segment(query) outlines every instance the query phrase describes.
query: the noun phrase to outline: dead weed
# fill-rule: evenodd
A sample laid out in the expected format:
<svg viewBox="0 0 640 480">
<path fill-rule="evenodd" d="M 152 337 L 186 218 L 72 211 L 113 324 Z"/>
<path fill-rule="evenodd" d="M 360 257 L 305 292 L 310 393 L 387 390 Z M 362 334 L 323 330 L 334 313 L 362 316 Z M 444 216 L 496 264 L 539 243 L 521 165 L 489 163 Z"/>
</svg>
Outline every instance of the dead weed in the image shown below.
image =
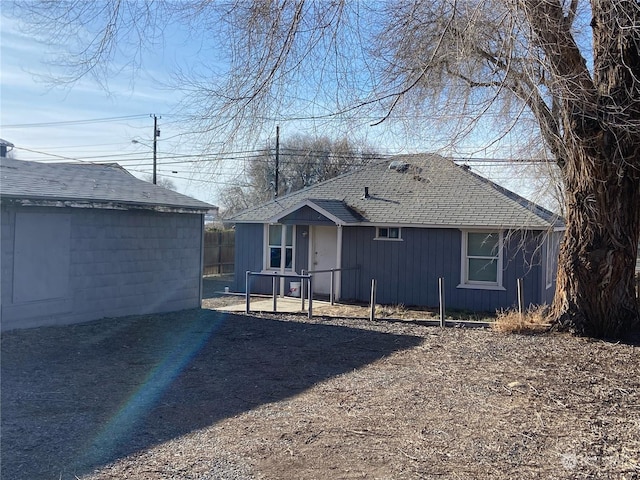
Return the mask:
<svg viewBox="0 0 640 480">
<path fill-rule="evenodd" d="M 494 330 L 504 333 L 540 333 L 548 331 L 550 327 L 547 317 L 548 306 L 530 306 L 529 309 L 521 313 L 517 309 L 504 310 L 497 312 L 495 322 L 491 325 Z"/>
</svg>

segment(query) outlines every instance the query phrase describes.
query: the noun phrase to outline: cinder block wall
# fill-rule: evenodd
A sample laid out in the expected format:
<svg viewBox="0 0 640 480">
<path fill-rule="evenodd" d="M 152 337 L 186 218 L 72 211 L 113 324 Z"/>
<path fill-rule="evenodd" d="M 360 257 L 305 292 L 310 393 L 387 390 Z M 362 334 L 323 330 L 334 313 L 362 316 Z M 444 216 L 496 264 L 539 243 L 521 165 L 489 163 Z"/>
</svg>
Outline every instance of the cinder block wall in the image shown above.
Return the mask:
<svg viewBox="0 0 640 480">
<path fill-rule="evenodd" d="M 198 214 L 163 213 L 144 210 L 119 210 L 72 208 L 28 208 L 3 206 L 1 214 L 1 294 L 2 330 L 8 329 L 82 322 L 101 318 L 174 311 L 200 307 L 201 298 L 203 217 Z M 64 262 L 50 262 L 40 254 L 25 257 L 25 243 L 32 249 L 51 249 L 51 254 Z M 57 231 L 52 242 L 47 243 L 46 227 L 59 224 L 65 217 L 69 224 L 67 230 Z M 29 228 L 42 237 L 44 241 L 30 240 Z M 22 273 L 15 273 L 16 263 L 23 265 Z M 30 297 L 30 293 L 36 286 L 40 291 Z M 21 231 L 16 231 L 16 217 Z M 28 239 L 17 245 L 19 238 Z M 32 272 L 25 276 L 24 270 Z"/>
</svg>

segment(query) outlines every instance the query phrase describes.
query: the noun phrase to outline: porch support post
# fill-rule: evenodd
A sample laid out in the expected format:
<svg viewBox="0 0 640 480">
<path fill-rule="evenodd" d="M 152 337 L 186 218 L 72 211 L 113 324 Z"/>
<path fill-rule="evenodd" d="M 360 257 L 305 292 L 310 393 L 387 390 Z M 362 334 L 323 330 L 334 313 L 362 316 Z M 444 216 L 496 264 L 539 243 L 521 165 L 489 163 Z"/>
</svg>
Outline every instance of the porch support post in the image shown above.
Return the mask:
<svg viewBox="0 0 640 480">
<path fill-rule="evenodd" d="M 342 225 L 337 225 L 337 237 L 336 260 L 336 268 L 339 270 L 336 272 L 332 272 L 332 279 L 334 274 L 337 274 L 337 279 L 336 277 L 334 285 L 332 281 L 331 291 L 332 295 L 332 299 L 340 300 L 341 294 L 341 270 L 342 266 L 341 262 L 342 254 L 342 250 L 343 232 Z"/>
</svg>

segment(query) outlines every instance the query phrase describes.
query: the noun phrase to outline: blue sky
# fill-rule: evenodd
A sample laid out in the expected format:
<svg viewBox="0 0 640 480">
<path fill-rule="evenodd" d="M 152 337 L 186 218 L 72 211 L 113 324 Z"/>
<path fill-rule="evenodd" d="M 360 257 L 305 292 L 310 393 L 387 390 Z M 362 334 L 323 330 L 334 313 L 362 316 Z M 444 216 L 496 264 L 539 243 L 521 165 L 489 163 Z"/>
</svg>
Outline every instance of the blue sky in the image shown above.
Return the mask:
<svg viewBox="0 0 640 480">
<path fill-rule="evenodd" d="M 157 59 L 150 58 L 145 68 L 133 83 L 126 75 L 110 79 L 108 92 L 87 77 L 71 87 L 54 87 L 41 78 L 50 72 L 45 56 L 49 47 L 21 30 L 19 20 L 9 17 L 7 10 L 3 8 L 0 27 L 0 137 L 15 144 L 14 154 L 17 159 L 39 161 L 82 160 L 89 161 L 117 161 L 139 176 L 152 173 L 153 113 L 159 117 L 158 124 L 161 134 L 158 140 L 158 174 L 170 178 L 181 192 L 209 202 L 217 202 L 217 191 L 222 184 L 205 184 L 208 174 L 199 174 L 190 163 L 179 164 L 173 159 L 168 159 L 164 167 L 163 157 L 196 153 L 190 147 L 180 120 L 173 112 L 180 98 L 178 93 L 163 86 L 170 79 L 161 54 Z M 132 144 L 134 138 L 141 143 Z"/>
<path fill-rule="evenodd" d="M 23 160 L 46 161 L 76 160 L 102 162 L 118 162 L 139 177 L 152 174 L 153 113 L 157 115 L 161 133 L 158 143 L 158 176 L 170 179 L 180 192 L 214 204 L 220 204 L 220 190 L 230 183 L 239 169 L 237 164 L 229 163 L 213 176 L 209 164 L 194 162 L 203 155 L 181 117 L 175 113 L 182 94 L 165 86 L 171 81 L 170 74 L 179 63 L 192 62 L 205 52 L 210 61 L 213 52 L 203 50 L 199 41 L 187 39 L 176 26 L 165 32 L 170 47 L 145 53 L 143 67 L 134 75 L 126 69 L 109 79 L 108 92 L 91 78 L 84 78 L 71 87 L 54 87 L 41 78 L 52 71 L 46 61 L 50 53 L 64 53 L 64 46 L 45 45 L 21 28 L 20 20 L 10 16 L 7 7 L 0 11 L 0 137 L 13 143 L 15 157 Z M 428 133 L 417 135 L 408 141 L 385 125 L 363 133 L 363 137 L 372 139 L 372 145 L 385 154 L 436 150 L 438 146 L 430 142 Z M 485 166 L 474 164 L 474 170 L 528 197 L 524 176 L 505 170 L 504 165 Z M 286 121 L 280 132 L 287 135 L 303 132 L 304 125 Z M 313 132 L 322 135 L 327 133 L 314 126 Z M 473 153 L 477 156 L 491 156 L 480 150 Z"/>
</svg>

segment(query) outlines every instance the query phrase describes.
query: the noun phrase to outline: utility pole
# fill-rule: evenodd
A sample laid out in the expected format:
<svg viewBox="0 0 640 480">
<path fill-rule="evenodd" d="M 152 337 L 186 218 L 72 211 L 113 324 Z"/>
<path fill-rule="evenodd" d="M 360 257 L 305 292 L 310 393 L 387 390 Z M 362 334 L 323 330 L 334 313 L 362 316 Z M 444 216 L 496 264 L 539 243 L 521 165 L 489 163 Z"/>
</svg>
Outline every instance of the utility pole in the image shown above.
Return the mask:
<svg viewBox="0 0 640 480">
<path fill-rule="evenodd" d="M 280 129 L 279 131 L 279 126 L 276 126 L 276 139 L 275 162 L 275 179 L 274 194 L 274 198 L 278 198 L 279 182 L 279 135 Z"/>
<path fill-rule="evenodd" d="M 160 135 L 160 131 L 157 126 L 157 122 L 158 118 L 155 114 L 152 114 L 154 121 L 153 144 L 153 184 L 157 184 L 157 140 Z"/>
</svg>

